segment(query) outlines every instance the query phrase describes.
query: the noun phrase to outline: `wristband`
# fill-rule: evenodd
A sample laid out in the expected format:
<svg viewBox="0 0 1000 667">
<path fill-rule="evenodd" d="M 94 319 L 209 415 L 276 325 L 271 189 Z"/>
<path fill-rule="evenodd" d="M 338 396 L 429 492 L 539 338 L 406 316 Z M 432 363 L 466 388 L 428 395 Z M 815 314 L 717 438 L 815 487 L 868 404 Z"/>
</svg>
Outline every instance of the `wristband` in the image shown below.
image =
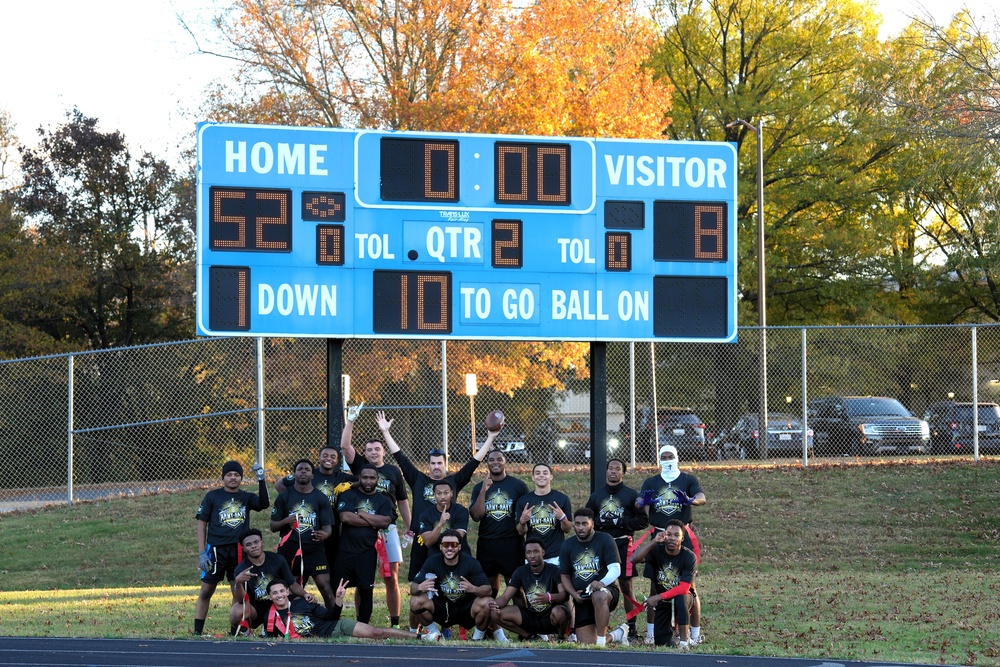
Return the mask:
<svg viewBox="0 0 1000 667">
<path fill-rule="evenodd" d="M 552 594 L 550 593 L 548 593 L 548 602 L 551 603 L 552 601 Z"/>
<path fill-rule="evenodd" d="M 566 514 L 564 513 L 562 516 L 557 518 L 557 521 L 561 522 L 562 521 L 566 518 Z"/>
</svg>

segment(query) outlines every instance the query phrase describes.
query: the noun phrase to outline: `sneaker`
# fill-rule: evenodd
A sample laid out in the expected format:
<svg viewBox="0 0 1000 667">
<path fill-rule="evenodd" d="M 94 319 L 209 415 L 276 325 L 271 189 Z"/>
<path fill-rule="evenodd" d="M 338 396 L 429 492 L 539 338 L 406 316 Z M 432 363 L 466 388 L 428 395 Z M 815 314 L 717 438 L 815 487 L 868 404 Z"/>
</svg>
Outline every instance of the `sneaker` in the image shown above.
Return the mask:
<svg viewBox="0 0 1000 667">
<path fill-rule="evenodd" d="M 654 645 L 655 643 L 655 639 L 654 637 L 650 635 L 646 635 L 643 639 L 643 643 L 646 645 Z"/>
<path fill-rule="evenodd" d="M 577 641 L 577 635 L 574 633 L 572 633 L 567 636 L 567 642 L 574 643 L 578 642 Z"/>
<path fill-rule="evenodd" d="M 615 641 L 616 642 L 624 646 L 629 646 L 629 629 L 627 623 L 623 623 L 614 631 L 611 634 Z M 616 633 L 620 633 L 620 638 L 615 634 Z"/>
<path fill-rule="evenodd" d="M 438 641 L 442 639 L 442 632 L 428 632 L 421 637 L 421 640 L 426 641 Z"/>
<path fill-rule="evenodd" d="M 691 637 L 688 642 L 691 647 L 696 646 L 701 644 L 704 640 L 704 636 L 700 636 L 696 637 Z"/>
<path fill-rule="evenodd" d="M 549 635 L 547 634 L 538 634 L 537 636 L 537 640 L 546 642 L 550 641 Z"/>
<path fill-rule="evenodd" d="M 677 646 L 678 650 L 683 651 L 687 651 L 690 647 L 690 643 L 687 641 L 680 640 L 682 641 L 678 641 Z"/>
<path fill-rule="evenodd" d="M 497 628 L 492 634 L 495 641 L 503 644 L 510 643 L 504 632 L 502 628 Z"/>
<path fill-rule="evenodd" d="M 452 632 L 450 628 L 444 628 L 440 633 L 442 638 L 445 639 L 452 639 Z"/>
</svg>

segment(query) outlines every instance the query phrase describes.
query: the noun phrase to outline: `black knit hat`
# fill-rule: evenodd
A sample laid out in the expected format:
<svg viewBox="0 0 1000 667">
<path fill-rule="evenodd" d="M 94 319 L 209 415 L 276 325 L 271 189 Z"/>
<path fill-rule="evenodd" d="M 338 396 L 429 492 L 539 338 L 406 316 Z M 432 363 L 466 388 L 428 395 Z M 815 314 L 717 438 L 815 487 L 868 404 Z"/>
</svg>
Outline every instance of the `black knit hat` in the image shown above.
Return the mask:
<svg viewBox="0 0 1000 667">
<path fill-rule="evenodd" d="M 230 472 L 236 471 L 242 478 L 244 474 L 243 468 L 240 463 L 234 460 L 231 460 L 226 462 L 223 466 L 222 471 L 222 476 L 223 478 Z"/>
</svg>

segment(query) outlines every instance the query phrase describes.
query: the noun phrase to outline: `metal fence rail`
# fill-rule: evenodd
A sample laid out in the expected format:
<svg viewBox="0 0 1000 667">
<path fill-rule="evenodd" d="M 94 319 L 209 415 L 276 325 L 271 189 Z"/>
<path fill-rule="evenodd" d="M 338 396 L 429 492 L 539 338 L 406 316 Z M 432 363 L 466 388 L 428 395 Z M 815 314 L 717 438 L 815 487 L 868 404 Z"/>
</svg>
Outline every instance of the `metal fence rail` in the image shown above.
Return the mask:
<svg viewBox="0 0 1000 667">
<path fill-rule="evenodd" d="M 315 455 L 326 439 L 326 346 L 324 340 L 227 338 L 201 340 L 0 362 L 0 502 L 6 508 L 163 488 L 216 478 L 222 462 L 232 457 L 249 464 L 261 455 L 274 475 L 300 457 Z M 897 399 L 918 417 L 952 402 L 1000 402 L 1000 326 L 894 326 L 890 327 L 768 327 L 766 367 L 759 358 L 760 329 L 744 327 L 736 344 L 608 343 L 608 450 L 634 464 L 653 465 L 656 444 L 682 438 L 682 459 L 779 458 L 809 464 L 816 456 L 891 455 L 864 449 L 824 430 L 836 419 L 816 412 L 825 397 L 879 396 Z M 394 421 L 393 434 L 406 451 L 418 457 L 443 443 L 461 459 L 471 447 L 469 399 L 463 391 L 466 366 L 488 367 L 474 402 L 478 416 L 497 407 L 508 416 L 503 438 L 526 443 L 526 460 L 586 465 L 590 446 L 586 366 L 565 362 L 580 351 L 553 343 L 536 346 L 528 359 L 504 342 L 347 340 L 343 347 L 343 370 L 350 378 L 352 401 L 386 411 Z M 998 453 L 1000 437 L 987 413 L 979 410 L 962 436 L 929 425 L 935 453 L 972 457 Z M 753 434 L 754 417 L 762 412 L 760 373 L 767 371 L 767 381 L 768 443 L 815 430 L 811 448 L 761 450 L 762 433 Z M 364 411 L 355 433 L 377 432 L 372 411 Z M 674 421 L 685 414 L 688 427 Z"/>
</svg>

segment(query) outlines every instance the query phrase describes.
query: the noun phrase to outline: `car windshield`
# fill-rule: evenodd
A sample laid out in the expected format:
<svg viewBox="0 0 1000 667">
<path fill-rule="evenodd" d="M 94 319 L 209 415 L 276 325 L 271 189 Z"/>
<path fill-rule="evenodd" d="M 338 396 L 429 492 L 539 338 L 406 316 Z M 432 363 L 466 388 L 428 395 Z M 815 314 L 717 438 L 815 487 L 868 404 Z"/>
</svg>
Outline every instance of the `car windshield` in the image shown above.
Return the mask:
<svg viewBox="0 0 1000 667">
<path fill-rule="evenodd" d="M 783 413 L 768 413 L 768 426 L 769 430 L 777 428 L 802 428 L 798 417 L 794 415 Z"/>
<path fill-rule="evenodd" d="M 670 413 L 666 414 L 660 414 L 659 419 L 662 424 L 700 424 L 701 420 L 695 415 L 691 413 L 678 414 L 676 413 Z"/>
<path fill-rule="evenodd" d="M 910 413 L 898 400 L 887 398 L 857 398 L 857 399 L 845 399 L 845 407 L 848 415 L 857 417 L 868 416 L 888 416 L 911 417 Z"/>
</svg>

